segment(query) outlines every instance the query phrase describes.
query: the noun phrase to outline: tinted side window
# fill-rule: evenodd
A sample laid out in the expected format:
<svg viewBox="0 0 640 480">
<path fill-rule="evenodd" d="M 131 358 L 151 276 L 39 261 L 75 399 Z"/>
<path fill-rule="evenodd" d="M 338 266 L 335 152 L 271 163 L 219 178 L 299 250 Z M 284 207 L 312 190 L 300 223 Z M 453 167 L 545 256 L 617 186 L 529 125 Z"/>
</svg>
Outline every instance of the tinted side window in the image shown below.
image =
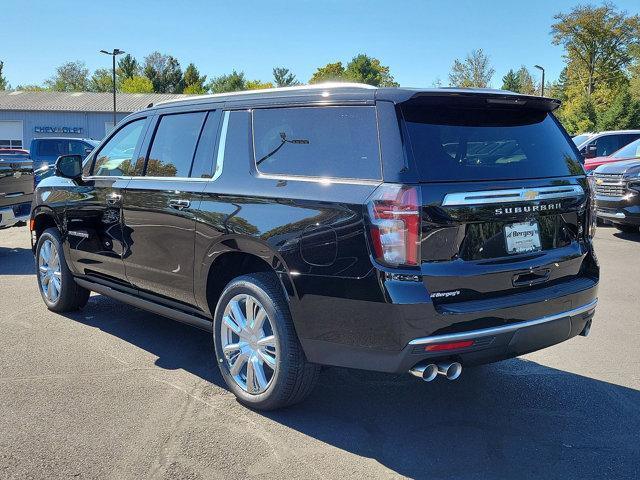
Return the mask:
<svg viewBox="0 0 640 480">
<path fill-rule="evenodd" d="M 381 173 L 375 107 L 362 107 L 311 107 L 268 109 L 258 109 L 253 112 L 253 124 L 256 167 L 261 173 L 322 177 L 369 179 L 381 179 Z"/>
<path fill-rule="evenodd" d="M 38 155 L 47 156 L 58 156 L 67 154 L 67 141 L 61 140 L 40 140 L 38 143 Z"/>
<path fill-rule="evenodd" d="M 607 156 L 611 154 L 618 149 L 621 140 L 618 135 L 608 135 L 601 137 L 596 140 L 596 156 Z"/>
<path fill-rule="evenodd" d="M 191 113 L 165 115 L 161 117 L 154 136 L 146 167 L 146 176 L 169 177 L 188 177 L 197 144 L 205 117 L 207 112 L 193 112 Z"/>
<path fill-rule="evenodd" d="M 141 170 L 140 165 L 137 166 L 133 164 L 132 159 L 138 143 L 141 139 L 141 133 L 146 119 L 138 119 L 124 126 L 113 136 L 105 143 L 96 156 L 95 164 L 93 170 L 93 175 L 100 176 L 120 176 L 139 175 Z"/>
<path fill-rule="evenodd" d="M 205 123 L 202 130 L 194 158 L 190 176 L 193 178 L 214 178 L 214 173 L 218 173 L 214 156 L 216 139 L 217 139 L 219 122 L 219 114 L 213 111 L 208 113 Z"/>
</svg>

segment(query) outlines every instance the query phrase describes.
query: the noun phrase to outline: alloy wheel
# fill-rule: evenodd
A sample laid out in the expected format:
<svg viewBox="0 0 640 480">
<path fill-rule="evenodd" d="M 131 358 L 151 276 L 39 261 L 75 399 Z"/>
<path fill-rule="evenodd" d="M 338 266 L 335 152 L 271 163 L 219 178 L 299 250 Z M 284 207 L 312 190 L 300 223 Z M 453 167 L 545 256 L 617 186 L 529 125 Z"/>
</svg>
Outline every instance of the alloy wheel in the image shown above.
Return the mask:
<svg viewBox="0 0 640 480">
<path fill-rule="evenodd" d="M 276 372 L 278 355 L 278 342 L 276 333 L 265 309 L 256 298 L 248 294 L 240 294 L 232 298 L 228 303 L 225 308 L 221 324 L 221 344 L 226 362 L 225 366 L 233 379 L 243 390 L 251 394 L 260 394 L 267 390 Z"/>
<path fill-rule="evenodd" d="M 40 287 L 43 295 L 49 302 L 54 303 L 59 299 L 61 288 L 61 276 L 60 257 L 57 248 L 51 240 L 47 239 L 41 244 L 38 260 L 38 267 L 40 282 Z"/>
</svg>

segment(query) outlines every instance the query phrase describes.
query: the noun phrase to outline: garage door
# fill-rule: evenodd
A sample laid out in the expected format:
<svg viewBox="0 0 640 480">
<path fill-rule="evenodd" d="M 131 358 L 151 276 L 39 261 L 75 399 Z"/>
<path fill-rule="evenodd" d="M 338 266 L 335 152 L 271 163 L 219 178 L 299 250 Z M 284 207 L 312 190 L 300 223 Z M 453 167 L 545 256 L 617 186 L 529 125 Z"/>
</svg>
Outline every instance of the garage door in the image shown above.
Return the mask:
<svg viewBox="0 0 640 480">
<path fill-rule="evenodd" d="M 23 126 L 21 121 L 0 121 L 0 148 L 12 147 L 13 148 L 23 148 Z"/>
</svg>

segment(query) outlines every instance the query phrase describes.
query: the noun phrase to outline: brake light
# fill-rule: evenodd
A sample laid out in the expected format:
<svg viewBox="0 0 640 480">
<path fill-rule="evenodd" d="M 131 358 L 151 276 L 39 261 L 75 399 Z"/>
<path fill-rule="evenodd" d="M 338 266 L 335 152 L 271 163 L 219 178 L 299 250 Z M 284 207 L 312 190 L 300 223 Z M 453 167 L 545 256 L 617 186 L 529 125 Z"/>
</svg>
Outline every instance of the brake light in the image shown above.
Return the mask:
<svg viewBox="0 0 640 480">
<path fill-rule="evenodd" d="M 370 229 L 374 252 L 377 260 L 383 263 L 393 266 L 405 265 L 410 266 L 417 266 L 420 262 L 419 254 L 420 240 L 420 213 L 417 188 L 399 185 L 381 185 L 374 193 L 368 205 L 371 224 Z"/>
</svg>

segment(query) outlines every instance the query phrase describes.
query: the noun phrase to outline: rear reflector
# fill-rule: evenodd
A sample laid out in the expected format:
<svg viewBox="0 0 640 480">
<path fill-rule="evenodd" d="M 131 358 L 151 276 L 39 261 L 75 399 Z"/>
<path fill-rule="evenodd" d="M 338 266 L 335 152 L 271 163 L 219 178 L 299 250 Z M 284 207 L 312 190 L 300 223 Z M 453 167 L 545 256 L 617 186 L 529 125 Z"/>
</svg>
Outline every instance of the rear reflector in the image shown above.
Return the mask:
<svg viewBox="0 0 640 480">
<path fill-rule="evenodd" d="M 426 346 L 425 349 L 427 351 L 441 351 L 458 349 L 472 346 L 475 342 L 472 340 L 468 340 L 466 341 L 454 342 L 439 344 L 435 344 Z"/>
<path fill-rule="evenodd" d="M 35 219 L 30 219 L 29 222 L 29 229 L 30 231 L 34 231 L 35 229 Z"/>
</svg>

